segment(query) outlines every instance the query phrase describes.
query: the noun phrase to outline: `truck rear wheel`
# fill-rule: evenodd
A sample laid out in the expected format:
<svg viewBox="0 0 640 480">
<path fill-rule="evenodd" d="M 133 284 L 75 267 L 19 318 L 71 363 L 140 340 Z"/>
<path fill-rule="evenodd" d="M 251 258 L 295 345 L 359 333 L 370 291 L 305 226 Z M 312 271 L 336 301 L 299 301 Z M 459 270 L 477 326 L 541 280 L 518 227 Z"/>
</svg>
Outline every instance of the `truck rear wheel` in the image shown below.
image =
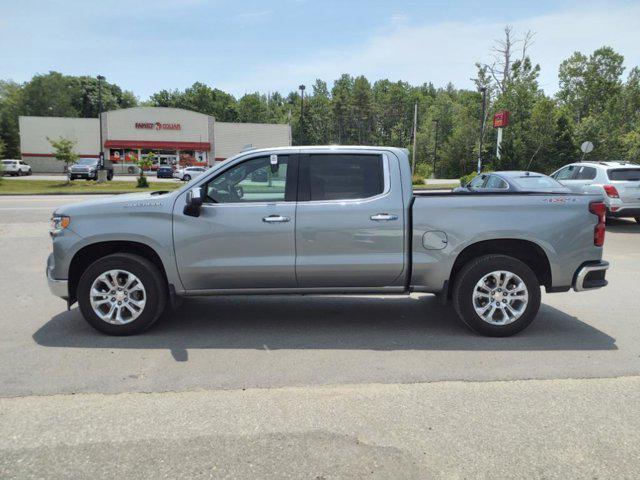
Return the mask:
<svg viewBox="0 0 640 480">
<path fill-rule="evenodd" d="M 497 337 L 509 336 L 520 332 L 532 322 L 538 312 L 541 300 L 540 285 L 535 273 L 523 261 L 504 255 L 492 254 L 479 257 L 469 262 L 461 269 L 456 278 L 453 291 L 453 304 L 458 315 L 469 328 L 483 335 Z"/>
<path fill-rule="evenodd" d="M 90 325 L 101 332 L 112 335 L 130 335 L 138 333 L 151 326 L 163 312 L 166 304 L 166 285 L 158 268 L 150 261 L 140 256 L 126 253 L 117 253 L 101 258 L 90 265 L 82 275 L 78 284 L 77 297 L 81 312 Z"/>
</svg>

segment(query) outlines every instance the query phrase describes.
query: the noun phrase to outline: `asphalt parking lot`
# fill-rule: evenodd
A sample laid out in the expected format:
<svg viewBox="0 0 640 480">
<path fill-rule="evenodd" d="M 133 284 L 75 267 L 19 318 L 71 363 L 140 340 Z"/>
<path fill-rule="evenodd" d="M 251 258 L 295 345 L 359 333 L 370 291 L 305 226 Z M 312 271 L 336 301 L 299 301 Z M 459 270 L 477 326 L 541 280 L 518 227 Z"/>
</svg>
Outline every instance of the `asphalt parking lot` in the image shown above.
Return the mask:
<svg viewBox="0 0 640 480">
<path fill-rule="evenodd" d="M 0 477 L 38 475 L 60 462 L 50 473 L 87 473 L 87 458 L 99 459 L 110 474 L 171 476 L 178 465 L 211 476 L 289 478 L 278 467 L 287 466 L 290 478 L 354 477 L 386 478 L 391 474 L 407 478 L 444 477 L 636 477 L 640 470 L 640 225 L 623 219 L 609 224 L 604 256 L 611 264 L 608 288 L 593 292 L 544 295 L 540 314 L 530 328 L 513 338 L 493 339 L 473 335 L 457 319 L 451 309 L 439 306 L 432 296 L 390 297 L 269 297 L 191 299 L 144 335 L 122 338 L 99 335 L 85 323 L 76 307 L 67 312 L 65 303 L 49 294 L 44 275 L 45 260 L 50 250 L 47 221 L 56 205 L 84 200 L 81 196 L 0 197 L 0 301 L 2 306 L 0 352 Z M 216 456 L 214 472 L 209 458 Z"/>
</svg>

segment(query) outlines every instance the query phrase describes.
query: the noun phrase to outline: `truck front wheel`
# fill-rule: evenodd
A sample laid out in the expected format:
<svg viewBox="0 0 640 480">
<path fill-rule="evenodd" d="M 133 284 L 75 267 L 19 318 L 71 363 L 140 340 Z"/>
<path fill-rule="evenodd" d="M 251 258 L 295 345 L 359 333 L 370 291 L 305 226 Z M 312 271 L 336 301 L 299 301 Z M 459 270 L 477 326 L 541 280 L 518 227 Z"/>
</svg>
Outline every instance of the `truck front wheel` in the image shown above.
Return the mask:
<svg viewBox="0 0 640 480">
<path fill-rule="evenodd" d="M 479 257 L 468 262 L 460 271 L 456 277 L 453 292 L 453 304 L 458 315 L 469 328 L 483 335 L 497 337 L 509 336 L 520 332 L 532 322 L 538 312 L 541 300 L 540 286 L 536 274 L 522 261 L 506 255 L 492 254 Z"/>
<path fill-rule="evenodd" d="M 150 261 L 140 256 L 126 253 L 116 253 L 104 257 L 91 264 L 82 275 L 78 284 L 77 297 L 81 312 L 90 325 L 101 332 L 112 335 L 129 335 L 139 333 L 152 325 L 162 313 L 166 305 L 167 289 L 162 275 L 157 267 Z"/>
</svg>

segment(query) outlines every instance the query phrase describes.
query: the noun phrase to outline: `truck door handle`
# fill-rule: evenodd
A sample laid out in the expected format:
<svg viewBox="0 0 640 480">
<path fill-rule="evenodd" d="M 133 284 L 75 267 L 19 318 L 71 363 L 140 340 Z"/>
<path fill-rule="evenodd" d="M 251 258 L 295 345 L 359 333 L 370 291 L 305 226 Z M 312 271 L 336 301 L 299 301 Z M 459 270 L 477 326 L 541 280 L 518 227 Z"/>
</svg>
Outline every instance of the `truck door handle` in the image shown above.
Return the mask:
<svg viewBox="0 0 640 480">
<path fill-rule="evenodd" d="M 392 214 L 383 213 L 379 213 L 374 215 L 373 215 L 369 218 L 373 221 L 388 221 L 397 220 L 399 216 Z"/>
<path fill-rule="evenodd" d="M 277 215 L 269 215 L 269 216 L 262 218 L 263 222 L 270 223 L 278 223 L 289 222 L 290 218 L 285 216 Z"/>
</svg>

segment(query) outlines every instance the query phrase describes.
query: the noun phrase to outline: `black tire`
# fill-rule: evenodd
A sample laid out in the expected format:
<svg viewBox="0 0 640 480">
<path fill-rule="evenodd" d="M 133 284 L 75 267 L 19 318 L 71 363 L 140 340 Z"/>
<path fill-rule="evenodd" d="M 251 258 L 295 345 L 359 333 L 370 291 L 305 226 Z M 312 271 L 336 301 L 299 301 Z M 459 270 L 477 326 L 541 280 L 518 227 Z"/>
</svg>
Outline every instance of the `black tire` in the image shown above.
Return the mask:
<svg viewBox="0 0 640 480">
<path fill-rule="evenodd" d="M 537 314 L 541 303 L 540 285 L 536 275 L 526 264 L 515 258 L 506 255 L 492 254 L 479 257 L 468 262 L 456 276 L 453 292 L 453 305 L 459 317 L 469 328 L 478 333 L 486 336 L 497 337 L 511 336 L 525 329 L 533 320 Z M 474 307 L 473 293 L 477 283 L 486 275 L 496 270 L 503 270 L 516 274 L 524 283 L 528 291 L 528 302 L 521 316 L 511 323 L 503 325 L 498 325 L 484 321 L 476 311 Z"/>
<path fill-rule="evenodd" d="M 70 177 L 69 175 L 69 180 L 72 181 L 76 179 L 76 177 L 72 175 Z"/>
<path fill-rule="evenodd" d="M 636 217 L 635 216 L 635 221 L 640 224 L 640 216 Z"/>
<path fill-rule="evenodd" d="M 183 181 L 186 181 L 187 182 L 191 180 L 191 176 L 187 174 L 183 176 Z"/>
<path fill-rule="evenodd" d="M 30 176 L 32 175 L 32 171 L 30 168 L 27 172 L 27 175 Z"/>
<path fill-rule="evenodd" d="M 113 179 L 114 173 L 113 171 L 108 171 L 107 176 L 107 180 L 110 181 Z"/>
<path fill-rule="evenodd" d="M 85 320 L 95 329 L 106 334 L 119 336 L 136 334 L 149 328 L 161 315 L 165 309 L 167 296 L 168 296 L 166 283 L 158 268 L 150 261 L 137 255 L 126 253 L 116 253 L 104 257 L 91 264 L 81 276 L 77 290 L 78 303 Z M 89 292 L 95 279 L 107 270 L 120 269 L 130 272 L 140 280 L 144 286 L 146 293 L 146 302 L 141 314 L 134 321 L 121 325 L 112 324 L 101 319 L 94 311 L 91 305 Z"/>
</svg>

